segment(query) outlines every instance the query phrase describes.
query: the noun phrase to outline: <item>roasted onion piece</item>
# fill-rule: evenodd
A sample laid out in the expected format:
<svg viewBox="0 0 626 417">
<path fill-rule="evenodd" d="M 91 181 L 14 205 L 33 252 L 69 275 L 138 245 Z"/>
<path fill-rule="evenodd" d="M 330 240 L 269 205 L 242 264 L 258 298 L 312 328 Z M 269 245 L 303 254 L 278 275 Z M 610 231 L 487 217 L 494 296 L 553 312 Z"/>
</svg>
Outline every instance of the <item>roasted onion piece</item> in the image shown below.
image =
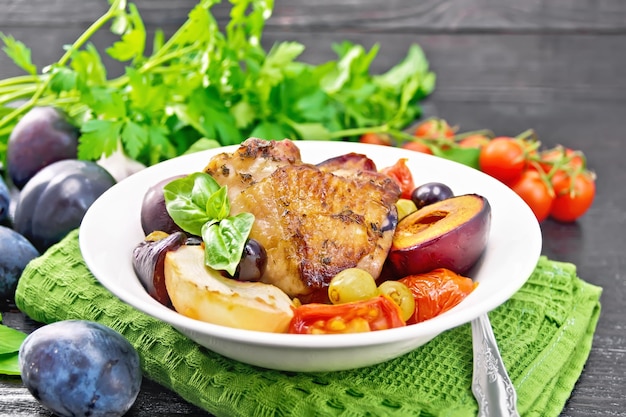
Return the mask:
<svg viewBox="0 0 626 417">
<path fill-rule="evenodd" d="M 132 264 L 134 270 L 140 281 L 146 290 L 151 296 L 162 304 L 171 308 L 172 304 L 165 285 L 164 270 L 164 264 L 165 256 L 168 251 L 176 250 L 185 243 L 187 239 L 187 235 L 182 232 L 177 232 L 170 234 L 162 232 L 154 232 L 147 236 L 142 242 L 137 245 L 133 251 Z"/>
</svg>

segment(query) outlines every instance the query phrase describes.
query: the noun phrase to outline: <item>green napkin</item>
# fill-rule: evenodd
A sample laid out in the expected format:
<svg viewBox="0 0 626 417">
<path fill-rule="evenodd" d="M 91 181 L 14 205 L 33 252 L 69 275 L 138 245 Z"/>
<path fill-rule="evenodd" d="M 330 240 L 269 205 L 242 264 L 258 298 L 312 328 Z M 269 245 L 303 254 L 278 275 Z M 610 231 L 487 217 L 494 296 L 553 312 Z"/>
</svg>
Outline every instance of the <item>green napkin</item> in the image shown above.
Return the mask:
<svg viewBox="0 0 626 417">
<path fill-rule="evenodd" d="M 47 323 L 68 319 L 86 319 L 103 323 L 123 334 L 139 351 L 145 376 L 176 392 L 183 398 L 217 416 L 397 416 L 476 416 L 477 406 L 470 388 L 472 373 L 472 344 L 469 324 L 444 332 L 424 346 L 397 359 L 363 369 L 325 373 L 298 373 L 267 370 L 230 360 L 199 346 L 168 325 L 152 318 L 123 303 L 97 282 L 84 264 L 78 245 L 78 232 L 74 231 L 40 257 L 30 263 L 19 281 L 16 296 L 17 306 L 35 321 Z M 542 257 L 529 281 L 510 300 L 489 314 L 502 355 L 518 394 L 518 408 L 522 416 L 558 416 L 582 370 L 588 356 L 600 310 L 601 289 L 579 279 L 572 264 L 556 262 Z"/>
</svg>

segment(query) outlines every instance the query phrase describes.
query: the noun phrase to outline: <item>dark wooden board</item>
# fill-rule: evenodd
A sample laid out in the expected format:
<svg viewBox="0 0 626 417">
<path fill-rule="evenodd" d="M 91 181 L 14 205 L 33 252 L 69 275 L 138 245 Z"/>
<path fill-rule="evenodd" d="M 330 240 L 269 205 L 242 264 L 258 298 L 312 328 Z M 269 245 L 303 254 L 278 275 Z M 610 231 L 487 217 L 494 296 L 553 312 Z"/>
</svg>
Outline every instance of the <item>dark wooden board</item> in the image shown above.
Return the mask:
<svg viewBox="0 0 626 417">
<path fill-rule="evenodd" d="M 316 0 L 276 0 L 273 15 L 268 24 L 269 29 L 290 27 L 296 30 L 302 27 L 327 28 L 334 31 L 348 29 L 399 32 L 449 31 L 496 30 L 519 31 L 533 30 L 546 31 L 623 31 L 626 24 L 626 6 L 622 0 L 560 0 L 525 2 L 506 0 L 487 2 L 479 0 L 388 0 L 382 3 L 377 0 Z M 2 13 L 0 19 L 0 28 L 23 27 L 48 27 L 74 25 L 88 25 L 101 13 L 106 10 L 107 4 L 105 0 L 1 0 Z M 138 0 L 134 1 L 148 26 L 160 25 L 180 22 L 186 14 L 197 2 L 192 0 Z M 229 9 L 226 2 L 213 7 L 216 17 L 224 17 Z"/>
</svg>

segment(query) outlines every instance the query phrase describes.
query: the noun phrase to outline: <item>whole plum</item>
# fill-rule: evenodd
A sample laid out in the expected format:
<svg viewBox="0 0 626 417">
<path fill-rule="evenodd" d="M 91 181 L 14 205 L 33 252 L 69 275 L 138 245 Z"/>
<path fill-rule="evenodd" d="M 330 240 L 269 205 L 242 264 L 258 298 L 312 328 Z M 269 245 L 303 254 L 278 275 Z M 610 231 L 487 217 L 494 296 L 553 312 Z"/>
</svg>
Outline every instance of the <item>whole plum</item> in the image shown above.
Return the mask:
<svg viewBox="0 0 626 417">
<path fill-rule="evenodd" d="M 26 238 L 8 227 L 0 226 L 0 301 L 13 299 L 18 281 L 26 265 L 33 259 L 39 256 L 39 252 L 35 248 Z"/>
<path fill-rule="evenodd" d="M 14 223 L 13 228 L 30 240 L 39 251 L 43 252 L 53 244 L 58 242 L 68 233 L 79 226 L 87 210 L 95 200 L 115 183 L 113 177 L 103 168 L 94 162 L 75 160 L 62 160 L 54 163 L 40 170 L 26 185 L 22 190 L 15 208 Z"/>
<path fill-rule="evenodd" d="M 143 231 L 147 235 L 154 231 L 162 231 L 168 233 L 173 233 L 183 231 L 173 220 L 167 211 L 163 191 L 163 187 L 173 180 L 184 177 L 181 175 L 164 179 L 153 185 L 147 190 L 143 198 L 142 202 L 140 219 Z"/>
<path fill-rule="evenodd" d="M 11 199 L 9 190 L 3 178 L 0 176 L 0 222 L 3 222 L 8 217 L 10 204 Z"/>
<path fill-rule="evenodd" d="M 121 335 L 110 328 L 95 322 L 79 320 L 66 320 L 44 326 L 36 330 L 25 339 L 19 350 L 19 366 L 23 383 L 34 397 L 45 407 L 60 416 L 86 416 L 95 417 L 104 416 L 111 417 L 124 415 L 134 403 L 139 392 L 142 378 L 139 355 L 133 346 Z"/>
<path fill-rule="evenodd" d="M 18 189 L 22 189 L 25 185 L 38 171 L 54 162 L 65 159 L 75 159 L 77 155 L 77 143 L 79 132 L 77 128 L 70 123 L 64 113 L 54 107 L 34 107 L 20 119 L 11 132 L 7 145 L 7 171 L 10 179 Z"/>
</svg>

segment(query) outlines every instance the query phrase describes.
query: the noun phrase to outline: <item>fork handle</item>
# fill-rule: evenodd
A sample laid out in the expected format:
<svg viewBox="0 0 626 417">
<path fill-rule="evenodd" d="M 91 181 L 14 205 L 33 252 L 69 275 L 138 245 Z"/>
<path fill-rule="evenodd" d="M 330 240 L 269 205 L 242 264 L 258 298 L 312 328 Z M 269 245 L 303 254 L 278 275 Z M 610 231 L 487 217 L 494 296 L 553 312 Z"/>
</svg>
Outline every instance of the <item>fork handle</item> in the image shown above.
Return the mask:
<svg viewBox="0 0 626 417">
<path fill-rule="evenodd" d="M 508 375 L 501 357 L 487 313 L 471 321 L 473 344 L 473 370 L 472 391 L 478 403 L 479 409 L 478 417 L 520 417 L 516 407 L 517 399 L 515 389 Z"/>
</svg>

